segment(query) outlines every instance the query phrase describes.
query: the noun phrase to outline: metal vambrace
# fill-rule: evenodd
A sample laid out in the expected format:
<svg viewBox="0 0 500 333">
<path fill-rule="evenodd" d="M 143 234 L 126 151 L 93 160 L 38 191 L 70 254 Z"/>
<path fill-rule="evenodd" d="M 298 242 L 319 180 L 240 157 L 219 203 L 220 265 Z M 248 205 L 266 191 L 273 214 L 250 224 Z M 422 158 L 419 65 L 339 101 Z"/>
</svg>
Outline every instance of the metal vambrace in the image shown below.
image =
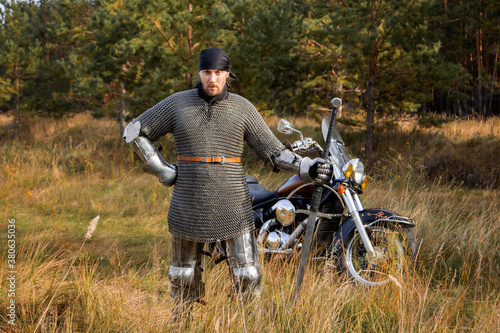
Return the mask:
<svg viewBox="0 0 500 333">
<path fill-rule="evenodd" d="M 290 171 L 294 173 L 298 174 L 304 183 L 309 183 L 315 180 L 310 176 L 309 171 L 310 168 L 315 162 L 311 159 L 307 157 L 304 158 L 288 149 L 285 149 L 271 157 L 273 167 L 282 170 Z"/>
<path fill-rule="evenodd" d="M 282 170 L 289 171 L 294 173 L 298 173 L 300 164 L 302 157 L 288 149 L 284 149 L 271 156 L 270 161 L 274 171 Z"/>
<path fill-rule="evenodd" d="M 302 160 L 299 167 L 299 171 L 298 173 L 300 177 L 304 183 L 309 183 L 314 181 L 309 172 L 311 167 L 315 162 L 315 160 L 313 160 L 307 157 L 306 157 L 302 159 Z"/>
<path fill-rule="evenodd" d="M 136 129 L 141 127 L 139 121 L 128 125 L 124 133 L 124 137 L 126 142 L 131 144 L 135 151 L 145 163 L 143 170 L 144 172 L 155 175 L 163 186 L 172 186 L 175 182 L 177 174 L 177 169 L 175 165 L 172 165 L 166 162 L 161 155 L 158 150 L 150 140 L 141 136 L 134 136 L 139 131 Z"/>
</svg>

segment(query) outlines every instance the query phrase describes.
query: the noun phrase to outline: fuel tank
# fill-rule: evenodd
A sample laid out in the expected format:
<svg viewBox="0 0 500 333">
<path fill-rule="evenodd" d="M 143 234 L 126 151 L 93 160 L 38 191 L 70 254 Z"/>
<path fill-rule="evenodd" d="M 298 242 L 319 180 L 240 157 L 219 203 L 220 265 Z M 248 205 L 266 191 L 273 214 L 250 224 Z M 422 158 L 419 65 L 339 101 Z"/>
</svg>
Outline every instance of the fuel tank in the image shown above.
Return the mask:
<svg viewBox="0 0 500 333">
<path fill-rule="evenodd" d="M 304 184 L 301 179 L 298 175 L 293 175 L 284 183 L 279 187 L 276 193 L 278 197 L 286 197 L 293 191 L 299 187 Z M 297 191 L 294 195 L 294 197 L 307 198 L 311 197 L 314 187 L 313 183 L 309 185 L 304 187 Z"/>
</svg>

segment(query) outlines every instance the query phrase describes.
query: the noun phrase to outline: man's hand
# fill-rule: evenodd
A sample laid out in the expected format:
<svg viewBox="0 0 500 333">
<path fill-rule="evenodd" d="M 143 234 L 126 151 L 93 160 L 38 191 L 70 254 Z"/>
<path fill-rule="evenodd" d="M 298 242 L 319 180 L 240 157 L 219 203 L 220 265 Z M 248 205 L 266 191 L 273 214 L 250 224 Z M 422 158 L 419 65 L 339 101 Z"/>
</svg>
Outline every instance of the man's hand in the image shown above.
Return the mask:
<svg viewBox="0 0 500 333">
<path fill-rule="evenodd" d="M 329 182 L 332 177 L 333 171 L 333 167 L 330 163 L 325 160 L 321 158 L 317 158 L 312 160 L 306 156 L 301 162 L 299 168 L 299 174 L 304 183 L 314 182 L 318 184 L 323 184 Z"/>
<path fill-rule="evenodd" d="M 313 163 L 309 169 L 309 174 L 316 184 L 322 184 L 327 183 L 332 179 L 333 167 L 330 163 L 325 160 L 321 158 L 317 158 L 313 160 Z"/>
</svg>

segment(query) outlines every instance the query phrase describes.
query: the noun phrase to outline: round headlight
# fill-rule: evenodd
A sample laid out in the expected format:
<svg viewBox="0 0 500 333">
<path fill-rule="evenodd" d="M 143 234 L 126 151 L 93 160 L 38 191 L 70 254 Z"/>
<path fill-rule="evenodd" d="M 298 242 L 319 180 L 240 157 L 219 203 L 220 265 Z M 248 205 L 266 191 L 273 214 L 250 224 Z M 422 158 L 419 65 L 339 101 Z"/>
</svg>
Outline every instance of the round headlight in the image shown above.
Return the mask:
<svg viewBox="0 0 500 333">
<path fill-rule="evenodd" d="M 361 185 L 363 181 L 364 177 L 364 166 L 360 159 L 356 158 L 351 160 L 343 167 L 343 171 L 346 177 L 348 178 L 352 176 L 354 177 L 354 181 L 358 184 Z"/>
<path fill-rule="evenodd" d="M 364 166 L 362 162 L 358 159 L 354 165 L 354 179 L 357 184 L 361 185 L 363 181 L 364 173 Z"/>
</svg>

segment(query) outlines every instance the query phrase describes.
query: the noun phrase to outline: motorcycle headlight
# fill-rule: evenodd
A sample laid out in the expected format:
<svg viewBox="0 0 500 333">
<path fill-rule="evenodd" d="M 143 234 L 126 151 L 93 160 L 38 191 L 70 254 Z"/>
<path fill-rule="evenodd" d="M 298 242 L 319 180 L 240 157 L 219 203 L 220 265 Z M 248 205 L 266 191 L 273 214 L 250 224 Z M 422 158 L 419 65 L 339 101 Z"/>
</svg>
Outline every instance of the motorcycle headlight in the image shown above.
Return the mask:
<svg viewBox="0 0 500 333">
<path fill-rule="evenodd" d="M 364 179 L 364 166 L 362 162 L 357 158 L 358 159 L 353 159 L 344 165 L 343 170 L 344 175 L 348 178 L 352 176 L 357 184 L 361 185 Z"/>
</svg>

